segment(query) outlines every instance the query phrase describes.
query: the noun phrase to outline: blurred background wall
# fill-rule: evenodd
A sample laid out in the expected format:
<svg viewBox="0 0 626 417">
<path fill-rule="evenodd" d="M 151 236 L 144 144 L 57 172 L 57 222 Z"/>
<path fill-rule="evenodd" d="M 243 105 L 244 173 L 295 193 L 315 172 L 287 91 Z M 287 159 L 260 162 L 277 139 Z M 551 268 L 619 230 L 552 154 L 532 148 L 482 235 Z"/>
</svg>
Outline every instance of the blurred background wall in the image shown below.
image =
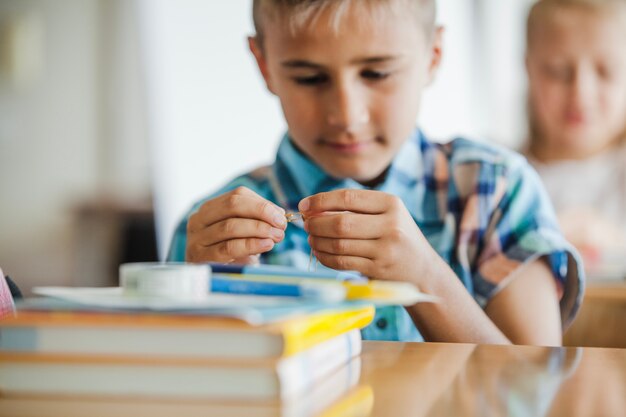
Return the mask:
<svg viewBox="0 0 626 417">
<path fill-rule="evenodd" d="M 114 0 L 1 0 L 0 8 L 0 267 L 27 291 L 33 286 L 83 284 L 102 281 L 110 269 L 109 263 L 114 257 L 116 232 L 112 226 L 118 219 L 93 222 L 92 217 L 115 217 L 114 207 L 150 206 L 151 189 L 148 150 L 144 113 L 143 86 L 138 57 L 135 16 L 132 2 Z"/>
<path fill-rule="evenodd" d="M 0 267 L 15 279 L 26 292 L 36 285 L 114 285 L 117 265 L 124 260 L 156 260 L 156 242 L 163 257 L 174 226 L 193 201 L 212 191 L 233 176 L 261 164 L 270 163 L 284 126 L 277 101 L 265 90 L 247 48 L 246 36 L 252 33 L 249 0 L 217 1 L 187 0 L 0 0 Z M 446 26 L 444 60 L 440 74 L 425 96 L 419 123 L 431 135 L 443 141 L 459 134 L 515 147 L 524 137 L 523 25 L 529 0 L 439 0 L 439 22 Z M 156 211 L 156 229 L 151 221 Z"/>
</svg>

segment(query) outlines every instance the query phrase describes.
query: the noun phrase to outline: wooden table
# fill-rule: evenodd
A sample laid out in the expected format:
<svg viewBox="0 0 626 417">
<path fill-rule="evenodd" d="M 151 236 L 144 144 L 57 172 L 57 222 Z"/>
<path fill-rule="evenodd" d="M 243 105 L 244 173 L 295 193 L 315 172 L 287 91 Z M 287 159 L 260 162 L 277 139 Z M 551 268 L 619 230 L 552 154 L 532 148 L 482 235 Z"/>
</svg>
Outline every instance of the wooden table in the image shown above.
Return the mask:
<svg viewBox="0 0 626 417">
<path fill-rule="evenodd" d="M 24 417 L 29 416 L 113 416 L 117 417 L 134 416 L 227 416 L 273 416 L 278 415 L 301 416 L 370 416 L 374 417 L 431 416 L 626 416 L 626 350 L 590 348 L 554 348 L 457 344 L 375 342 L 364 342 L 364 350 L 361 356 L 361 369 L 357 384 L 321 413 L 315 413 L 276 406 L 253 406 L 237 404 L 217 404 L 200 401 L 166 401 L 157 399 L 95 400 L 72 398 L 0 398 L 0 416 Z"/>
<path fill-rule="evenodd" d="M 571 327 L 564 335 L 564 345 L 571 346 L 606 347 L 626 348 L 626 281 L 602 281 L 589 279 L 587 285 L 582 306 L 579 313 Z"/>
</svg>

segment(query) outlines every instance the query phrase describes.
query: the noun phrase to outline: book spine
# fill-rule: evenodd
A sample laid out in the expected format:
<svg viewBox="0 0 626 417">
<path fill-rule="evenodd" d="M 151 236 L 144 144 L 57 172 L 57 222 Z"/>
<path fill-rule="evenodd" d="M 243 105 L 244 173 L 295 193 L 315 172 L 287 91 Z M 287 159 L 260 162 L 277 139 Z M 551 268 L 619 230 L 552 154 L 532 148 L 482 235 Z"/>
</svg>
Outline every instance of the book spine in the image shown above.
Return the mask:
<svg viewBox="0 0 626 417">
<path fill-rule="evenodd" d="M 370 323 L 374 315 L 374 307 L 368 306 L 356 308 L 337 309 L 303 315 L 270 325 L 256 327 L 235 325 L 229 327 L 224 323 L 213 329 L 167 326 L 143 326 L 141 321 L 133 327 L 127 326 L 80 325 L 28 324 L 6 326 L 0 325 L 0 352 L 28 352 L 65 354 L 120 355 L 217 359 L 250 359 L 277 358 L 296 354 L 334 337 L 354 329 L 360 329 Z"/>
<path fill-rule="evenodd" d="M 375 308 L 369 305 L 356 310 L 332 311 L 308 316 L 285 323 L 282 327 L 284 342 L 284 347 L 283 356 L 289 356 L 306 350 L 320 343 L 351 330 L 364 328 L 372 321 L 375 314 Z"/>
<path fill-rule="evenodd" d="M 357 329 L 322 343 L 297 355 L 251 367 L 241 363 L 222 364 L 206 364 L 174 363 L 166 359 L 153 361 L 119 360 L 112 358 L 97 360 L 87 357 L 72 359 L 72 357 L 58 358 L 51 355 L 25 354 L 0 354 L 0 391 L 7 393 L 30 394 L 116 396 L 128 397 L 143 396 L 158 398 L 195 398 L 233 400 L 267 401 L 298 400 L 300 394 L 307 394 L 333 380 L 337 389 L 351 385 L 358 377 L 360 369 L 357 358 L 349 361 L 361 352 L 361 337 Z"/>
<path fill-rule="evenodd" d="M 311 348 L 292 356 L 281 359 L 276 366 L 281 389 L 281 398 L 285 399 L 310 389 L 318 382 L 341 366 L 347 363 L 353 358 L 361 353 L 361 335 L 357 328 L 344 334 L 334 337 Z"/>
</svg>

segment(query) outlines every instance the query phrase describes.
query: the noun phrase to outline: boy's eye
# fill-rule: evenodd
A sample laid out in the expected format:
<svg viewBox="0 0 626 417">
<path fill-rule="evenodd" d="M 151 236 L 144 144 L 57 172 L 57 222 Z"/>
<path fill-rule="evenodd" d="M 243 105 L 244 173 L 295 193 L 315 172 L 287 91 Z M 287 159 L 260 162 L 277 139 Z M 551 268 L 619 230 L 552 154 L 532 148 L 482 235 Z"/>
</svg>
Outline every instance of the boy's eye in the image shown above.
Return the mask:
<svg viewBox="0 0 626 417">
<path fill-rule="evenodd" d="M 365 70 L 361 72 L 361 76 L 364 78 L 372 80 L 381 80 L 386 78 L 391 74 L 384 72 L 369 70 Z"/>
<path fill-rule="evenodd" d="M 293 78 L 296 83 L 301 85 L 310 86 L 319 85 L 324 83 L 328 81 L 328 76 L 323 74 L 318 74 L 316 75 L 300 77 L 295 77 Z"/>
</svg>

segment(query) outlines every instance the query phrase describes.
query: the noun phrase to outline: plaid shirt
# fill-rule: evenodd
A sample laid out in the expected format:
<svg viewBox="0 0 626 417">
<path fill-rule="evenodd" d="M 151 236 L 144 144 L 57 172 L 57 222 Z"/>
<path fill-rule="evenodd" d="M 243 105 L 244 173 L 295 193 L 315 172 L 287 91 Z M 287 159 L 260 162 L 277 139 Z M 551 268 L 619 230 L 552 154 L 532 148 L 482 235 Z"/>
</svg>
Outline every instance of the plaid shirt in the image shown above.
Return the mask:
<svg viewBox="0 0 626 417">
<path fill-rule="evenodd" d="M 580 305 L 584 286 L 582 267 L 578 254 L 559 232 L 555 215 L 538 176 L 522 156 L 510 151 L 462 139 L 456 139 L 446 144 L 433 144 L 417 129 L 393 160 L 385 180 L 374 189 L 400 197 L 427 240 L 449 265 L 480 306 L 484 308 L 491 297 L 507 284 L 512 272 L 524 264 L 545 255 L 549 261 L 559 293 L 562 321 L 564 328 L 571 322 Z M 239 177 L 211 196 L 195 204 L 190 213 L 194 213 L 204 201 L 240 186 L 245 186 L 289 211 L 297 211 L 297 205 L 302 198 L 321 192 L 345 188 L 364 189 L 362 185 L 350 179 L 336 179 L 329 176 L 309 158 L 294 147 L 286 135 L 280 144 L 275 163 Z M 400 307 L 378 308 L 376 319 L 362 332 L 365 339 L 413 341 L 423 340 L 406 311 Z M 288 265 L 306 269 L 309 263 L 309 247 L 306 234 L 301 224 L 289 223 L 284 240 L 260 258 L 262 263 Z M 185 257 L 187 215 L 175 232 L 168 259 L 172 261 L 183 261 Z"/>
</svg>

